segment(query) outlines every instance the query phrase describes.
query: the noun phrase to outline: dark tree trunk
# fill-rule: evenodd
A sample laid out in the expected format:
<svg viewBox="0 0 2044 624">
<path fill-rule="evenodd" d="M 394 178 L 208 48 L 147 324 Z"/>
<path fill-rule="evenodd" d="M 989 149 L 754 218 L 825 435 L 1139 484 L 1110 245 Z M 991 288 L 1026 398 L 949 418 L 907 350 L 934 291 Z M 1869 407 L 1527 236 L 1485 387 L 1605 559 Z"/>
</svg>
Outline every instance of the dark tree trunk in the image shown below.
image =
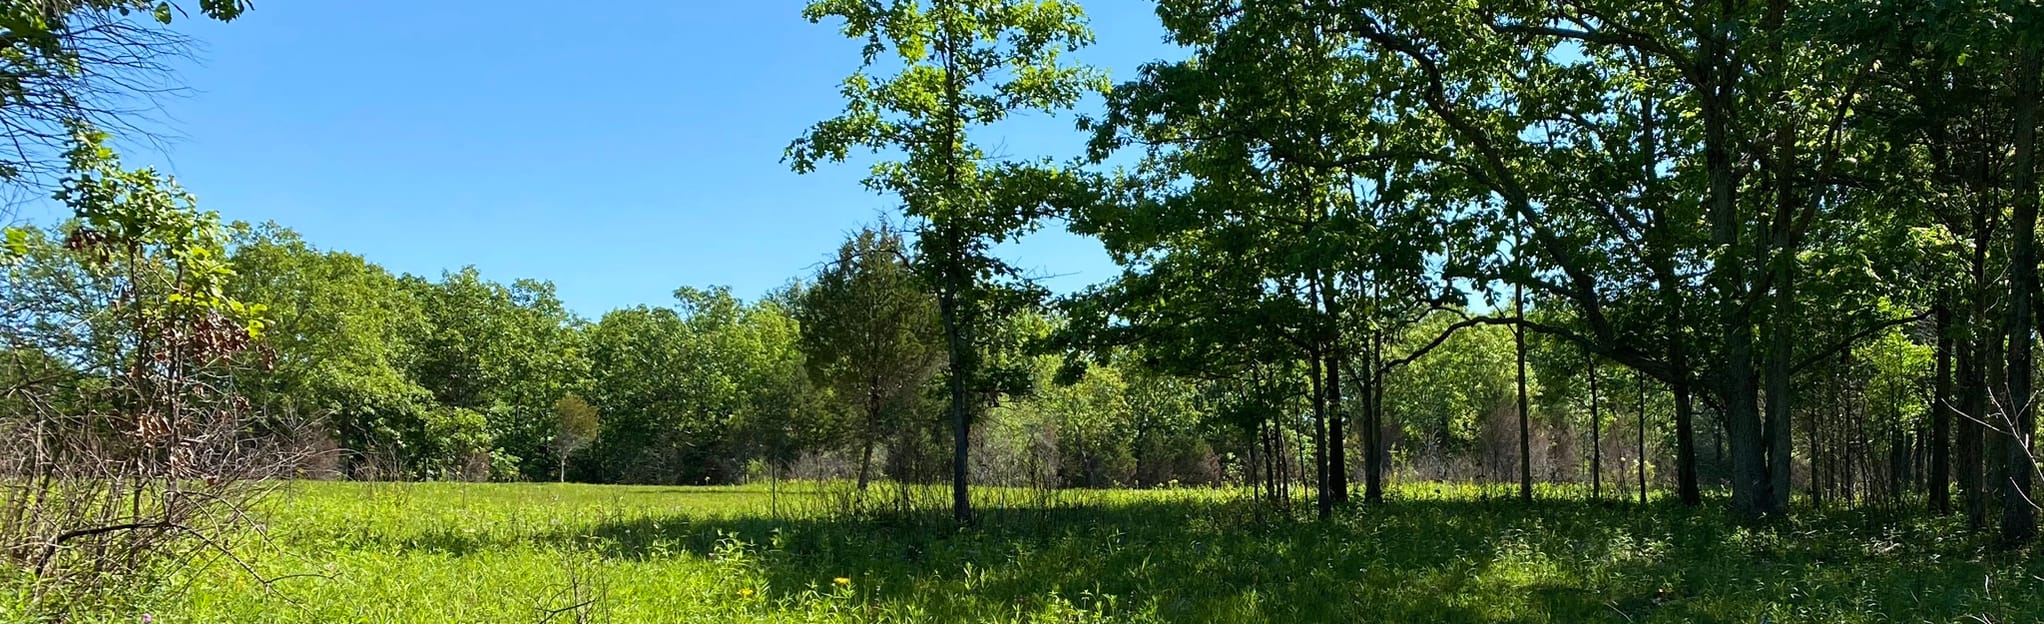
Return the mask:
<svg viewBox="0 0 2044 624">
<path fill-rule="evenodd" d="M 1722 343 L 1717 381 L 1731 452 L 1732 507 L 1741 514 L 1753 516 L 1774 512 L 1767 473 L 1755 379 L 1751 310 L 1746 301 L 1750 286 L 1746 263 L 1750 252 L 1741 233 L 1744 220 L 1739 211 L 1736 194 L 1739 183 L 1734 154 L 1733 117 L 1737 111 L 1736 83 L 1744 69 L 1733 62 L 1719 32 L 1698 32 L 1701 47 L 1698 96 L 1704 128 L 1703 145 L 1708 183 L 1706 214 L 1710 223 L 1712 245 L 1721 250 L 1710 272 L 1716 300 L 1717 326 Z M 1715 19 L 1698 20 L 1708 30 L 1735 19 L 1728 3 L 1720 3 Z"/>
<path fill-rule="evenodd" d="M 955 520 L 961 524 L 970 522 L 972 518 L 971 502 L 969 496 L 968 468 L 969 448 L 968 380 L 971 370 L 966 343 L 960 325 L 956 285 L 954 282 L 940 297 L 940 311 L 945 329 L 950 369 L 948 383 L 951 416 L 954 438 L 952 477 L 953 510 Z"/>
<path fill-rule="evenodd" d="M 1383 503 L 1384 472 L 1386 457 L 1384 450 L 1382 401 L 1384 392 L 1383 375 L 1379 368 L 1382 364 L 1381 334 L 1373 333 L 1368 339 L 1368 355 L 1369 366 L 1365 375 L 1368 385 L 1365 390 L 1365 454 L 1367 459 L 1365 497 L 1366 503 L 1374 505 Z"/>
<path fill-rule="evenodd" d="M 1765 366 L 1766 404 L 1764 439 L 1767 445 L 1770 500 L 1767 507 L 1773 511 L 1786 510 L 1790 495 L 1792 462 L 1791 412 L 1793 399 L 1790 361 L 1793 355 L 1793 344 L 1791 338 L 1795 301 L 1793 254 L 1791 250 L 1781 250 L 1789 259 L 1776 260 L 1775 276 L 1774 307 Z M 1780 244 L 1787 245 L 1786 236 Z"/>
<path fill-rule="evenodd" d="M 2032 390 L 2032 364 L 2034 301 L 2038 283 L 2038 260 L 2035 247 L 2039 194 L 2034 156 L 2040 74 L 2040 63 L 2044 63 L 2044 52 L 2026 49 L 2018 74 L 2014 138 L 2015 204 L 2009 229 L 2011 235 L 2009 321 L 2006 331 L 2008 340 L 2006 374 L 2010 414 L 2007 425 L 2012 430 L 2004 438 L 2005 471 L 2002 537 L 2009 544 L 2028 542 L 2037 532 L 2036 504 L 2029 493 L 2035 465 L 2031 445 L 2035 424 Z"/>
<path fill-rule="evenodd" d="M 1796 321 L 1796 266 L 1799 241 L 1794 228 L 1802 200 L 1797 182 L 1798 157 L 1795 127 L 1783 121 L 1774 128 L 1774 163 L 1769 169 L 1775 208 L 1768 241 L 1773 298 L 1763 372 L 1766 401 L 1761 433 L 1767 459 L 1765 467 L 1768 476 L 1766 510 L 1777 512 L 1786 510 L 1790 496 L 1792 461 L 1792 367 L 1793 345 L 1790 335 Z M 1779 32 L 1787 17 L 1789 0 L 1770 0 L 1762 27 L 1769 33 Z M 1769 99 L 1775 102 L 1789 102 L 1786 91 L 1792 84 L 1776 71 Z M 1767 38 L 1767 57 L 1783 60 L 1785 37 L 1772 36 Z M 1774 64 L 1775 68 L 1786 68 L 1785 64 Z"/>
<path fill-rule="evenodd" d="M 1861 463 L 1862 441 L 1861 427 L 1863 416 L 1861 401 L 1864 395 L 1855 388 L 1849 388 L 1847 402 L 1844 407 L 1845 420 L 1841 428 L 1845 439 L 1842 447 L 1844 464 L 1843 469 L 1841 499 L 1847 502 L 1856 500 Z"/>
<path fill-rule="evenodd" d="M 1346 408 L 1344 404 L 1340 371 L 1347 357 L 1340 331 L 1341 310 L 1336 279 L 1322 280 L 1319 293 L 1328 324 L 1326 363 L 1324 367 L 1326 378 L 1325 389 L 1328 405 L 1328 492 L 1333 504 L 1346 504 L 1348 497 L 1348 465 L 1346 459 Z"/>
<path fill-rule="evenodd" d="M 1953 347 L 1951 303 L 1951 292 L 1940 294 L 1941 299 L 1934 310 L 1936 338 L 1933 394 L 1930 409 L 1932 420 L 1927 456 L 1928 468 L 1927 496 L 1930 512 L 1939 515 L 1950 514 L 1950 488 L 1951 482 L 1949 451 L 1953 416 L 1952 391 L 1952 369 Z"/>
<path fill-rule="evenodd" d="M 1327 379 L 1326 386 L 1328 406 L 1328 492 L 1334 504 L 1346 504 L 1348 496 L 1348 465 L 1346 461 L 1346 442 L 1345 411 L 1341 386 L 1340 369 L 1341 353 L 1338 346 L 1331 354 L 1329 363 L 1325 367 Z"/>
<path fill-rule="evenodd" d="M 1970 267 L 1972 288 L 1969 294 L 1965 341 L 1957 355 L 1958 380 L 1960 407 L 1957 480 L 1969 527 L 1976 530 L 1984 528 L 1986 509 L 1985 474 L 1985 429 L 1982 422 L 1987 416 L 1987 380 L 1985 361 L 1988 348 L 1987 327 L 1988 309 L 1986 296 L 1988 292 L 1987 255 L 1990 242 L 1990 214 L 1982 199 L 1973 206 L 1973 252 Z"/>
<path fill-rule="evenodd" d="M 1514 340 L 1517 365 L 1517 404 L 1519 431 L 1519 455 L 1520 497 L 1523 501 L 1531 502 L 1533 495 L 1533 479 L 1531 471 L 1530 420 L 1527 386 L 1527 358 L 1523 324 L 1514 324 Z M 1524 317 L 1523 286 L 1514 286 L 1515 313 L 1522 321 Z"/>
<path fill-rule="evenodd" d="M 1591 469 L 1593 498 L 1601 498 L 1601 422 L 1599 406 L 1598 368 L 1595 356 L 1590 356 L 1589 361 L 1590 417 L 1592 426 L 1592 462 Z"/>
<path fill-rule="evenodd" d="M 1900 402 L 1891 402 L 1891 417 L 1888 436 L 1888 480 L 1885 494 L 1890 503 L 1899 501 L 1906 474 L 1908 441 L 1899 424 Z"/>
<path fill-rule="evenodd" d="M 1319 350 L 1309 352 L 1310 385 L 1313 419 L 1313 431 L 1315 478 L 1316 510 L 1320 519 L 1331 518 L 1333 500 L 1330 493 L 1328 433 L 1327 424 L 1327 398 L 1324 384 L 1323 359 Z"/>
<path fill-rule="evenodd" d="M 1685 349 L 1674 343 L 1675 338 L 1671 338 L 1671 360 L 1674 364 L 1675 378 L 1669 388 L 1672 395 L 1676 440 L 1677 489 L 1680 502 L 1688 507 L 1701 504 L 1694 423 L 1694 399 L 1689 382 Z"/>
</svg>

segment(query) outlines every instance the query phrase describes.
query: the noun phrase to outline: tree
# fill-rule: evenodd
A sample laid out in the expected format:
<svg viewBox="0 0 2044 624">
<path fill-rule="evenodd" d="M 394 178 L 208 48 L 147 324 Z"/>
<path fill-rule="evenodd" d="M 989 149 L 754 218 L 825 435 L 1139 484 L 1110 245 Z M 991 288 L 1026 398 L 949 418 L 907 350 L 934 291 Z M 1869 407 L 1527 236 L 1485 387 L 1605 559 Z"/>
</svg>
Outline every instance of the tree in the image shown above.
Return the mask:
<svg viewBox="0 0 2044 624">
<path fill-rule="evenodd" d="M 6 398 L 0 404 L 1 465 L 12 480 L 0 502 L 0 513 L 9 518 L 0 532 L 0 555 L 32 588 L 28 612 L 62 621 L 73 607 L 122 600 L 141 591 L 164 572 L 209 550 L 224 555 L 244 518 L 239 512 L 277 478 L 288 476 L 297 458 L 288 445 L 291 422 L 260 419 L 236 384 L 262 334 L 261 307 L 222 294 L 232 272 L 218 215 L 198 210 L 195 199 L 157 170 L 123 168 L 100 132 L 76 126 L 58 199 L 74 212 L 76 219 L 56 230 L 8 228 L 0 265 L 0 344 L 5 344 Z"/>
<path fill-rule="evenodd" d="M 815 0 L 803 10 L 808 20 L 843 19 L 845 36 L 865 41 L 862 68 L 842 83 L 848 106 L 842 116 L 819 123 L 788 147 L 786 156 L 797 172 L 812 172 L 819 162 L 845 160 L 853 150 L 899 151 L 903 158 L 875 165 L 866 188 L 899 196 L 907 215 L 922 222 L 917 231 L 918 269 L 936 292 L 948 357 L 947 380 L 954 435 L 953 509 L 960 523 L 971 519 L 967 459 L 972 418 L 996 393 L 979 365 L 982 336 L 988 325 L 1033 299 L 1034 289 L 1004 287 L 990 280 L 1015 276 L 1017 272 L 991 254 L 991 246 L 1034 224 L 1047 201 L 1068 190 L 1068 173 L 1040 166 L 1009 163 L 984 166 L 988 156 L 969 140 L 973 130 L 1023 111 L 1068 109 L 1099 82 L 1091 70 L 1067 64 L 1062 55 L 1092 42 L 1082 10 L 1069 0 Z M 887 52 L 904 67 L 893 77 L 876 77 L 867 73 Z"/>
<path fill-rule="evenodd" d="M 824 417 L 826 395 L 812 382 L 802 344 L 802 329 L 792 302 L 802 297 L 800 288 L 792 287 L 783 293 L 773 294 L 741 307 L 735 323 L 713 335 L 722 345 L 716 350 L 728 358 L 723 365 L 733 371 L 739 390 L 732 416 L 732 450 L 740 456 L 765 460 L 776 473 L 796 460 L 803 451 L 822 448 L 830 433 L 828 419 Z"/>
<path fill-rule="evenodd" d="M 907 248 L 898 231 L 884 225 L 860 231 L 841 247 L 834 262 L 822 268 L 802 295 L 795 309 L 810 374 L 835 393 L 836 399 L 855 415 L 848 428 L 859 451 L 858 486 L 863 492 L 868 484 L 875 445 L 898 434 L 925 388 L 942 367 L 944 357 L 936 339 L 937 317 L 934 298 L 914 274 Z"/>
<path fill-rule="evenodd" d="M 176 86 L 165 84 L 169 70 L 165 59 L 185 54 L 190 42 L 167 27 L 185 10 L 164 0 L 7 0 L 0 4 L 0 107 L 0 133 L 11 147 L 0 158 L 0 183 L 19 189 L 47 183 L 47 174 L 63 171 L 61 152 L 69 148 L 74 128 L 82 126 L 140 131 L 135 118 L 147 108 L 146 100 Z M 247 0 L 199 0 L 199 15 L 224 22 L 238 18 L 249 6 Z"/>
<path fill-rule="evenodd" d="M 417 299 L 390 272 L 351 253 L 318 250 L 281 225 L 266 224 L 259 226 L 237 226 L 231 260 L 237 269 L 226 285 L 226 291 L 238 299 L 267 306 L 268 329 L 262 346 L 271 355 L 268 368 L 244 376 L 250 397 L 269 411 L 320 418 L 331 428 L 337 444 L 346 451 L 341 468 L 356 478 L 395 477 L 377 472 L 422 467 L 436 461 L 420 454 L 427 446 L 425 426 L 434 396 L 410 375 L 419 351 L 414 339 L 425 334 L 427 319 Z M 377 466 L 377 460 L 394 460 L 398 466 Z"/>
<path fill-rule="evenodd" d="M 541 474 L 556 466 L 544 455 L 554 427 L 550 415 L 553 404 L 585 376 L 589 363 L 584 354 L 578 320 L 562 306 L 551 283 L 523 279 L 508 285 L 485 280 L 472 266 L 457 272 L 445 273 L 437 284 L 410 276 L 403 282 L 417 300 L 427 320 L 424 334 L 415 338 L 419 351 L 410 374 L 442 404 L 472 410 L 487 417 L 496 457 L 498 477 Z"/>
<path fill-rule="evenodd" d="M 2028 28 L 2027 35 L 2019 38 L 2015 72 L 2013 184 L 2014 205 L 2010 221 L 2011 263 L 2006 380 L 2013 413 L 2007 419 L 2006 457 L 2008 478 L 2004 488 L 2003 540 L 2019 544 L 2031 540 L 2037 532 L 2036 506 L 2030 494 L 2036 465 L 2034 440 L 2036 419 L 2032 355 L 2037 343 L 2035 333 L 2039 259 L 2036 249 L 2039 195 L 2037 151 L 2038 101 L 2044 92 L 2044 37 L 2035 32 L 2044 22 L 2044 11 L 2033 7 L 2016 22 Z"/>
<path fill-rule="evenodd" d="M 600 426 L 599 416 L 596 409 L 578 396 L 570 394 L 563 397 L 554 404 L 555 430 L 549 446 L 557 460 L 557 481 L 564 482 L 568 458 L 577 451 L 586 446 L 597 436 Z"/>
</svg>

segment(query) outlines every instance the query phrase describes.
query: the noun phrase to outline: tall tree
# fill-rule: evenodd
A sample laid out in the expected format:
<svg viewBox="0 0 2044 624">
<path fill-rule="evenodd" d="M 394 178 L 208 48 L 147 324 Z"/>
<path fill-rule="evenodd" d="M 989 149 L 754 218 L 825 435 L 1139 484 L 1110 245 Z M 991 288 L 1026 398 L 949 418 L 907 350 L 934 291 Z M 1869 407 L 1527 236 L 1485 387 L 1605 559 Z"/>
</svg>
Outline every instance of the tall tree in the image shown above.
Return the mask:
<svg viewBox="0 0 2044 624">
<path fill-rule="evenodd" d="M 993 389 L 980 366 L 982 333 L 1034 289 L 1003 288 L 992 280 L 1015 277 L 1016 271 L 991 254 L 992 245 L 1034 225 L 1045 204 L 1044 193 L 1060 185 L 1061 172 L 1037 165 L 1010 163 L 987 166 L 988 155 L 970 140 L 974 130 L 1024 111 L 1053 111 L 1073 107 L 1085 93 L 1099 88 L 1100 79 L 1092 70 L 1067 62 L 1063 55 L 1091 43 L 1093 36 L 1077 3 L 1064 0 L 815 0 L 803 10 L 808 20 L 842 19 L 844 36 L 863 41 L 863 67 L 842 83 L 847 106 L 842 116 L 819 123 L 787 148 L 787 157 L 798 172 L 811 172 L 819 162 L 845 160 L 853 150 L 898 151 L 903 157 L 877 165 L 865 183 L 869 189 L 898 196 L 908 216 L 918 220 L 918 267 L 935 291 L 948 354 L 947 379 L 954 437 L 953 508 L 959 522 L 971 519 L 967 472 L 971 421 Z M 867 70 L 897 62 L 902 66 L 894 76 L 873 76 Z"/>
<path fill-rule="evenodd" d="M 841 246 L 834 261 L 820 270 L 795 307 L 810 373 L 836 394 L 837 400 L 856 414 L 848 428 L 859 453 L 858 486 L 863 492 L 868 485 L 874 447 L 898 432 L 928 383 L 943 366 L 943 352 L 936 337 L 938 326 L 934 298 L 915 275 L 907 247 L 899 232 L 884 225 L 862 230 Z"/>
<path fill-rule="evenodd" d="M 2036 159 L 2039 98 L 2044 95 L 2044 35 L 2037 34 L 2036 28 L 2044 25 L 2044 10 L 2033 7 L 2016 21 L 2030 28 L 2018 40 L 2014 69 L 2013 160 L 2013 209 L 2011 218 L 2010 287 L 2006 380 L 2010 413 L 2005 447 L 2008 478 L 2003 490 L 2004 506 L 2001 534 L 2006 542 L 2021 543 L 2032 539 L 2037 531 L 2036 504 L 2030 493 L 2036 465 L 2033 441 L 2036 427 L 2032 353 L 2036 346 L 2035 327 L 2039 264 L 2036 248 L 2039 203 L 2038 166 Z"/>
</svg>

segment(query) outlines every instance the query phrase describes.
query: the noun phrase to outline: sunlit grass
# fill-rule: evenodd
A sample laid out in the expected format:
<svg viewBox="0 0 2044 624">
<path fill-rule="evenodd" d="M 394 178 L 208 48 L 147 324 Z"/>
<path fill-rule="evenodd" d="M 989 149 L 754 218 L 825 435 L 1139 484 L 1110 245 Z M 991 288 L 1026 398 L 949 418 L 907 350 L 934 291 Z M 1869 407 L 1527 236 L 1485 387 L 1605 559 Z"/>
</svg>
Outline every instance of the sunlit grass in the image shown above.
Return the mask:
<svg viewBox="0 0 2044 624">
<path fill-rule="evenodd" d="M 1207 490 L 1058 492 L 989 489 L 979 496 L 984 512 L 975 527 L 958 529 L 947 519 L 942 488 L 915 490 L 928 512 L 885 509 L 850 518 L 836 511 L 849 488 L 839 484 L 693 488 L 520 484 L 381 484 L 305 483 L 268 505 L 270 543 L 248 553 L 266 575 L 291 575 L 268 590 L 228 565 L 210 565 L 179 598 L 154 598 L 144 606 L 156 622 L 535 622 L 560 609 L 552 621 L 668 622 L 1074 621 L 1793 622 L 2035 621 L 2044 616 L 2044 568 L 2032 556 L 1996 552 L 1949 520 L 1875 511 L 1804 511 L 1790 518 L 1744 528 L 1713 506 L 1692 510 L 1668 503 L 1583 502 L 1574 490 L 1546 489 L 1549 501 L 1523 506 L 1505 488 L 1415 483 L 1394 488 L 1387 507 L 1346 509 L 1330 522 L 1315 522 L 1304 500 L 1287 516 L 1245 502 L 1244 492 Z"/>
</svg>

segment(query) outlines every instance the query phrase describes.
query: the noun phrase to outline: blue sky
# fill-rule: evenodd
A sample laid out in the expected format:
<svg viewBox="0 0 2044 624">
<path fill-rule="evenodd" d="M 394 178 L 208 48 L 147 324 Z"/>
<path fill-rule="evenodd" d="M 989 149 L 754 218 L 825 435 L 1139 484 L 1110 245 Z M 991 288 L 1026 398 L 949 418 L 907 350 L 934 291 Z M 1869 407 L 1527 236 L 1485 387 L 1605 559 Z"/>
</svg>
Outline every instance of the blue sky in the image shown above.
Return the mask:
<svg viewBox="0 0 2044 624">
<path fill-rule="evenodd" d="M 857 46 L 830 25 L 802 20 L 800 0 L 605 2 L 601 11 L 582 11 L 582 2 L 259 1 L 248 15 L 228 25 L 181 22 L 181 28 L 204 43 L 197 60 L 179 71 L 191 93 L 164 101 L 158 124 L 176 135 L 161 147 L 129 146 L 129 160 L 158 163 L 227 220 L 278 221 L 321 247 L 356 252 L 395 271 L 431 275 L 472 263 L 491 279 L 539 278 L 553 281 L 569 308 L 592 318 L 615 306 L 668 303 L 675 286 L 723 284 L 749 299 L 810 271 L 854 228 L 894 211 L 894 203 L 857 185 L 866 167 L 855 162 L 797 176 L 779 161 L 784 146 L 811 124 L 841 110 L 836 84 L 858 66 Z M 1145 61 L 1178 56 L 1163 40 L 1149 1 L 1091 0 L 1086 3 L 1100 42 L 1077 57 L 1123 80 Z M 1045 283 L 1064 292 L 1110 278 L 1115 272 L 1096 242 L 1052 230 L 1002 250 L 1011 263 L 1053 277 Z M 1020 120 L 976 139 L 1011 156 L 1077 155 L 1082 142 L 1069 114 Z"/>
</svg>

